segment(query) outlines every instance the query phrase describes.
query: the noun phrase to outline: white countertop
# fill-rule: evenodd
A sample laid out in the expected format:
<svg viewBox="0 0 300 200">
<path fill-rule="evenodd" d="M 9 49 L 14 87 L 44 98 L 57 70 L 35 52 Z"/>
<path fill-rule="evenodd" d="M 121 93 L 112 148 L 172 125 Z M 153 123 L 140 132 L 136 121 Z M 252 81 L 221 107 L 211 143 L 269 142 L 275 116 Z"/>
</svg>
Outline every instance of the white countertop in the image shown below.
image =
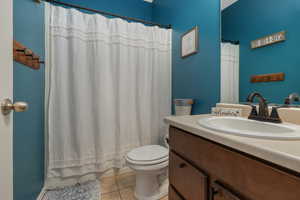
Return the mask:
<svg viewBox="0 0 300 200">
<path fill-rule="evenodd" d="M 165 122 L 173 126 L 191 133 L 227 146 L 232 148 L 249 154 L 265 160 L 269 161 L 273 163 L 295 171 L 300 173 L 300 140 L 292 141 L 282 141 L 266 139 L 260 139 L 244 137 L 222 133 L 213 131 L 203 128 L 199 126 L 197 121 L 201 118 L 211 116 L 209 115 L 194 115 L 190 116 L 171 116 L 165 118 Z"/>
</svg>

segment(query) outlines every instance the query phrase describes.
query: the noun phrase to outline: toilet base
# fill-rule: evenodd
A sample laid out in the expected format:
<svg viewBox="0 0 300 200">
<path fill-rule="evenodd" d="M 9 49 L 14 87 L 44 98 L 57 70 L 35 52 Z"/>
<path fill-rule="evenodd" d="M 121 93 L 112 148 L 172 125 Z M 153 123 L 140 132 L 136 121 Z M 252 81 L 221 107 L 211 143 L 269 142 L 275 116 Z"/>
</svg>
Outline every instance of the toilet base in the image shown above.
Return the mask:
<svg viewBox="0 0 300 200">
<path fill-rule="evenodd" d="M 162 183 L 158 175 L 150 174 L 137 173 L 136 176 L 136 181 L 135 196 L 137 200 L 158 200 L 167 195 L 168 193 L 168 188 L 169 184 L 168 180 L 164 180 Z"/>
<path fill-rule="evenodd" d="M 168 158 L 169 150 L 159 145 L 147 145 L 149 146 L 144 146 L 133 150 L 128 153 L 126 157 L 126 161 L 129 167 L 134 171 L 136 175 L 136 179 L 135 196 L 137 200 L 158 200 L 167 195 L 168 193 L 168 181 L 167 177 L 169 160 Z"/>
</svg>

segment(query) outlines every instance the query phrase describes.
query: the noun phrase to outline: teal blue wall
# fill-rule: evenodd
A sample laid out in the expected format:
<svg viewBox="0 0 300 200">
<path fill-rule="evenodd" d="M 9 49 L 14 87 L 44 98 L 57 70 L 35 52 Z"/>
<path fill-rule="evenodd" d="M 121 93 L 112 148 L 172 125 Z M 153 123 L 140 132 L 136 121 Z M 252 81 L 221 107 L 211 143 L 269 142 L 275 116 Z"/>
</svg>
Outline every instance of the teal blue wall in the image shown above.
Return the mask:
<svg viewBox="0 0 300 200">
<path fill-rule="evenodd" d="M 14 99 L 28 102 L 30 106 L 29 111 L 22 113 L 16 113 L 14 116 L 14 200 L 35 200 L 41 190 L 43 185 L 44 167 L 44 127 L 43 123 L 44 91 L 44 66 L 38 71 L 25 67 L 18 63 L 14 63 Z M 22 43 L 33 50 L 44 59 L 44 10 L 43 5 L 34 3 L 33 0 L 14 0 L 14 39 Z M 96 9 L 101 9 L 123 15 L 140 18 L 148 20 L 152 20 L 152 5 L 138 0 L 104 0 L 65 0 L 68 2 L 90 7 Z"/>
<path fill-rule="evenodd" d="M 43 113 L 44 79 L 44 67 L 37 71 L 23 66 L 17 63 L 14 63 L 14 99 L 28 102 L 30 107 L 28 111 L 23 113 L 14 113 L 14 200 L 32 200 L 36 198 L 41 189 L 43 184 L 44 156 Z M 44 30 L 43 21 L 44 13 L 42 7 L 34 3 L 30 0 L 14 0 L 14 39 L 29 47 L 44 59 Z"/>
<path fill-rule="evenodd" d="M 120 15 L 138 18 L 151 21 L 152 19 L 152 4 L 145 2 L 142 0 L 61 0 L 64 2 L 70 3 L 72 4 L 81 5 L 85 7 L 102 10 L 109 12 L 115 13 Z"/>
<path fill-rule="evenodd" d="M 172 90 L 173 98 L 192 98 L 196 100 L 193 110 L 193 114 L 206 113 L 210 112 L 210 108 L 216 104 L 219 100 L 220 88 L 220 39 L 220 16 L 219 9 L 220 5 L 219 0 L 191 0 L 187 1 L 161 0 L 156 0 L 153 9 L 153 20 L 163 24 L 172 24 L 173 30 L 172 75 Z M 200 32 L 199 49 L 199 53 L 191 56 L 185 59 L 182 59 L 180 53 L 180 36 L 196 25 L 198 25 Z"/>
<path fill-rule="evenodd" d="M 224 10 L 222 14 L 222 37 L 228 39 L 240 41 L 240 100 L 244 101 L 249 93 L 253 91 L 261 92 L 265 96 L 269 102 L 283 103 L 285 97 L 292 92 L 296 92 L 300 93 L 300 81 L 299 77 L 300 69 L 299 65 L 300 61 L 299 51 L 300 37 L 300 28 L 299 24 L 300 14 L 300 1 L 294 0 L 275 1 L 273 0 L 241 0 Z M 263 48 L 252 50 L 250 47 L 250 41 L 283 30 L 287 30 L 287 41 Z M 276 73 L 283 72 L 286 74 L 286 80 L 282 82 L 259 83 L 251 84 L 249 81 L 251 76 L 257 74 Z"/>
</svg>

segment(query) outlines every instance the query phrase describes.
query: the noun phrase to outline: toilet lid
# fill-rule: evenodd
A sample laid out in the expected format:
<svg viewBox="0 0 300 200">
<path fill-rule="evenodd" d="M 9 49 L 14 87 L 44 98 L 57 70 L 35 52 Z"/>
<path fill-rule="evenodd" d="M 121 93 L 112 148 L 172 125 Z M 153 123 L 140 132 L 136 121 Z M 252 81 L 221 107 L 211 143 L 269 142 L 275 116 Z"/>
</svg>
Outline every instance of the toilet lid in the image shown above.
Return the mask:
<svg viewBox="0 0 300 200">
<path fill-rule="evenodd" d="M 164 147 L 157 145 L 147 145 L 149 146 L 144 146 L 134 149 L 127 154 L 127 156 L 130 160 L 142 162 L 149 162 L 158 160 L 162 160 L 163 158 L 167 158 L 169 153 L 168 149 L 167 149 Z"/>
</svg>

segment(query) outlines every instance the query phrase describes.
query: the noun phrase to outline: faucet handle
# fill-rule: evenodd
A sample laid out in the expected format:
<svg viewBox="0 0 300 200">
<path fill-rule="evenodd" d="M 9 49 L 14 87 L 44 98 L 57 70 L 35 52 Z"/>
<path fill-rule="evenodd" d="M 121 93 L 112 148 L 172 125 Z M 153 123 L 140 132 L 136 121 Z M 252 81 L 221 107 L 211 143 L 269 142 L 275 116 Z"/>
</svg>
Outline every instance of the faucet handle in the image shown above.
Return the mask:
<svg viewBox="0 0 300 200">
<path fill-rule="evenodd" d="M 291 103 L 289 98 L 287 98 L 289 97 L 285 98 L 284 105 L 290 105 Z"/>
<path fill-rule="evenodd" d="M 270 116 L 270 120 L 275 123 L 281 123 L 282 121 L 279 116 L 278 112 L 278 108 L 280 107 L 272 107 L 271 115 Z"/>
<path fill-rule="evenodd" d="M 285 100 L 284 104 L 286 105 L 289 105 L 296 101 L 297 102 L 299 102 L 300 101 L 300 97 L 298 93 L 294 93 L 290 94 L 286 99 L 285 97 Z"/>
<path fill-rule="evenodd" d="M 249 105 L 252 107 L 251 112 L 248 118 L 251 119 L 253 119 L 257 117 L 258 115 L 257 109 L 255 105 Z"/>
</svg>

